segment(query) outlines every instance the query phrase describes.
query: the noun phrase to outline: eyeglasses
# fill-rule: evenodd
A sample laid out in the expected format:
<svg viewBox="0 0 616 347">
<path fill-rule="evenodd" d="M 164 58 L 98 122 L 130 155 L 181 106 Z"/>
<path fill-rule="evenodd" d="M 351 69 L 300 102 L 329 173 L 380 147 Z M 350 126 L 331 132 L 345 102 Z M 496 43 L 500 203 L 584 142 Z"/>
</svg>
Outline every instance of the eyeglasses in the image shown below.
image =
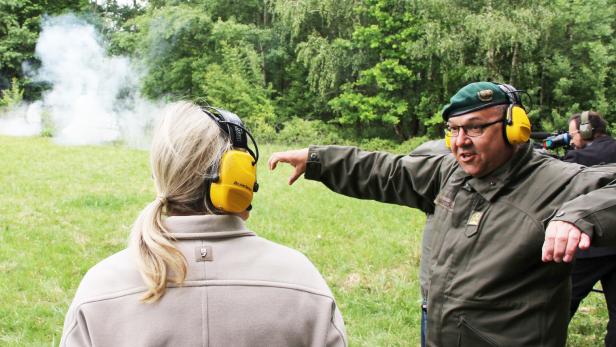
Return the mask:
<svg viewBox="0 0 616 347">
<path fill-rule="evenodd" d="M 463 129 L 465 134 L 469 137 L 477 137 L 483 135 L 485 129 L 495 124 L 503 122 L 502 118 L 497 120 L 489 123 L 476 125 L 456 126 L 448 125 L 447 128 L 450 137 L 456 137 L 460 134 L 460 129 Z"/>
</svg>

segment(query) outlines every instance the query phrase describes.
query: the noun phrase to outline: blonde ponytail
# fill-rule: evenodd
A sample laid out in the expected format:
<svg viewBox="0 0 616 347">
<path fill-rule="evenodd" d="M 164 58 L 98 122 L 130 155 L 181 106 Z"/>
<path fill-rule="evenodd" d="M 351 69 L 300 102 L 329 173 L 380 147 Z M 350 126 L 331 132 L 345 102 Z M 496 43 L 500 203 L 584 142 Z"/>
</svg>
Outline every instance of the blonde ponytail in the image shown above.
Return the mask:
<svg viewBox="0 0 616 347">
<path fill-rule="evenodd" d="M 148 288 L 148 290 L 142 298 L 143 302 L 149 303 L 157 301 L 164 293 L 168 282 L 180 284 L 185 280 L 187 265 L 185 257 L 182 254 L 171 242 L 172 238 L 162 223 L 162 215 L 164 207 L 164 201 L 157 199 L 148 205 L 140 214 L 133 226 L 133 230 L 131 242 L 134 250 L 139 250 L 136 259 L 143 279 Z"/>
<path fill-rule="evenodd" d="M 166 107 L 159 127 L 153 138 L 150 159 L 158 197 L 145 207 L 136 220 L 132 229 L 130 245 L 135 252 L 139 271 L 148 289 L 142 298 L 143 303 L 157 302 L 164 294 L 168 283 L 182 284 L 186 278 L 187 262 L 182 253 L 175 247 L 173 235 L 165 228 L 162 215 L 185 214 L 203 214 L 208 212 L 205 201 L 204 177 L 218 162 L 222 153 L 230 147 L 229 142 L 222 136 L 218 126 L 195 105 L 187 102 L 179 102 Z"/>
</svg>

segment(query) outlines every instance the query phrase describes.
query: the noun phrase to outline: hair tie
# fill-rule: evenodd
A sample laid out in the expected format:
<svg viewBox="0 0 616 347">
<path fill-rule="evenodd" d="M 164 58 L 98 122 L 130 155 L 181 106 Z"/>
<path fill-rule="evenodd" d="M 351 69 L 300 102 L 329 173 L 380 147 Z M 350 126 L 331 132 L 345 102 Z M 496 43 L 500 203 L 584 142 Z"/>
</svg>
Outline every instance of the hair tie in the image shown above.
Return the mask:
<svg viewBox="0 0 616 347">
<path fill-rule="evenodd" d="M 157 200 L 160 204 L 165 205 L 167 202 L 167 196 L 163 194 L 156 196 L 156 202 Z"/>
</svg>

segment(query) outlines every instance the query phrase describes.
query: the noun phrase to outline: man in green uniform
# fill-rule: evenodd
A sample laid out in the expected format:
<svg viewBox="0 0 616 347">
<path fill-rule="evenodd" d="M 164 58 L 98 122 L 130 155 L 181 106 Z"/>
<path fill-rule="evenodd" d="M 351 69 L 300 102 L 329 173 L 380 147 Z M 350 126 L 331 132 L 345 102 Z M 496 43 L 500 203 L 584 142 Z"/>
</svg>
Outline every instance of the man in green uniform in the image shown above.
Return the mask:
<svg viewBox="0 0 616 347">
<path fill-rule="evenodd" d="M 616 236 L 609 228 L 616 228 L 616 166 L 587 168 L 535 154 L 527 141 L 529 129 L 517 90 L 510 86 L 478 81 L 466 86 L 455 94 L 442 112 L 448 126 L 452 155 L 417 155 L 399 156 L 338 146 L 312 146 L 308 149 L 276 153 L 269 159 L 270 170 L 282 161 L 296 167 L 289 181 L 290 185 L 305 172 L 305 178 L 320 181 L 335 192 L 354 197 L 410 206 L 434 215 L 429 262 L 427 346 L 565 346 L 570 290 L 570 263 L 577 247 L 588 248 L 592 236 L 593 245 L 616 245 Z"/>
</svg>

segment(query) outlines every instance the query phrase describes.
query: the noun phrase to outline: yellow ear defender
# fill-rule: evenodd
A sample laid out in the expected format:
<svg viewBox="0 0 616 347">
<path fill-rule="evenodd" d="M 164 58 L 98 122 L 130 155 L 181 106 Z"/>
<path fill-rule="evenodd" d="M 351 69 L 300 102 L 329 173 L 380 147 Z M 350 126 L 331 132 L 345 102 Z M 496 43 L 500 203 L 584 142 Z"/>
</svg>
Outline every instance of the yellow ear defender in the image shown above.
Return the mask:
<svg viewBox="0 0 616 347">
<path fill-rule="evenodd" d="M 447 130 L 445 132 L 445 143 L 446 147 L 451 149 L 451 132 Z"/>
<path fill-rule="evenodd" d="M 530 121 L 527 115 L 525 110 L 521 106 L 515 105 L 509 105 L 507 112 L 507 118 L 505 130 L 506 138 L 509 143 L 513 145 L 527 142 L 529 140 L 531 132 L 531 126 Z"/>
<path fill-rule="evenodd" d="M 209 197 L 213 207 L 218 210 L 235 213 L 241 212 L 247 210 L 251 203 L 256 182 L 256 165 L 253 165 L 253 158 L 249 153 L 239 150 L 229 150 L 223 154 L 220 163 L 218 180 L 211 182 L 210 187 Z"/>
<path fill-rule="evenodd" d="M 524 143 L 530 139 L 531 129 L 530 121 L 520 99 L 519 93 L 521 92 L 510 85 L 504 84 L 500 84 L 499 87 L 508 97 L 510 101 L 510 104 L 506 111 L 504 135 L 507 142 L 512 145 Z"/>
<path fill-rule="evenodd" d="M 214 209 L 221 212 L 238 213 L 250 209 L 253 195 L 258 189 L 258 184 L 256 178 L 256 166 L 258 159 L 258 148 L 256 142 L 252 136 L 243 126 L 238 116 L 228 111 L 210 107 L 202 108 L 229 137 L 232 142 L 232 149 L 223 153 L 215 173 L 211 173 L 206 176 L 206 183 L 209 187 L 207 195 L 208 204 Z M 256 154 L 247 145 L 247 136 L 251 139 L 255 148 Z"/>
</svg>

